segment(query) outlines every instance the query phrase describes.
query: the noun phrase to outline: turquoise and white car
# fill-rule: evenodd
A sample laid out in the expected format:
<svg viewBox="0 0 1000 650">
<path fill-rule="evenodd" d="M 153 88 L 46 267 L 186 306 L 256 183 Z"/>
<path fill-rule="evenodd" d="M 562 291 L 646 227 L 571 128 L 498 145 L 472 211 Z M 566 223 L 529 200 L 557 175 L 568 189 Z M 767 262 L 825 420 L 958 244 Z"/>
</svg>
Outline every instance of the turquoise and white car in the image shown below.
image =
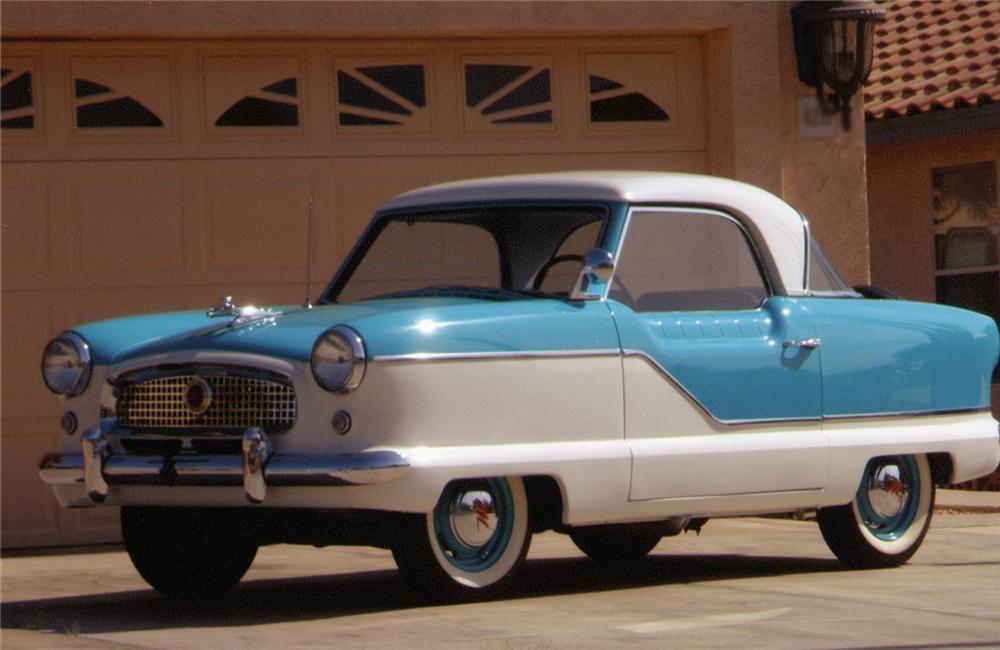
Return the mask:
<svg viewBox="0 0 1000 650">
<path fill-rule="evenodd" d="M 998 328 L 986 316 L 943 306 L 863 297 L 844 284 L 824 258 L 802 215 L 766 191 L 730 180 L 683 174 L 599 172 L 512 176 L 434 186 L 398 196 L 381 209 L 314 306 L 265 308 L 237 307 L 227 298 L 209 310 L 127 318 L 84 325 L 57 336 L 43 352 L 43 379 L 63 401 L 61 449 L 42 458 L 39 472 L 64 506 L 121 505 L 123 537 L 136 568 L 153 587 L 173 597 L 219 593 L 237 584 L 263 543 L 367 544 L 391 549 L 402 572 L 422 586 L 452 594 L 495 592 L 521 567 L 533 532 L 563 532 L 596 561 L 623 562 L 643 557 L 664 537 L 701 526 L 712 517 L 815 510 L 821 533 L 837 557 L 853 566 L 893 566 L 905 562 L 920 546 L 931 519 L 936 486 L 986 475 L 1000 464 L 1000 433 L 990 410 L 990 379 L 998 357 Z"/>
</svg>

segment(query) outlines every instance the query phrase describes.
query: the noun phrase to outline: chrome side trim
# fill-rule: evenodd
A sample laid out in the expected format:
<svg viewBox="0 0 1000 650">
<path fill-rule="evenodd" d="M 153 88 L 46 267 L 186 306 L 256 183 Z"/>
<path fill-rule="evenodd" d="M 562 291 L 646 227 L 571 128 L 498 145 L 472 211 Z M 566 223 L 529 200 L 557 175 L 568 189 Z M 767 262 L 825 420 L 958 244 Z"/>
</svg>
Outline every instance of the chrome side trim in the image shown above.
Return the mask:
<svg viewBox="0 0 1000 650">
<path fill-rule="evenodd" d="M 991 407 L 974 407 L 970 408 L 917 411 L 877 412 L 858 414 L 825 415 L 823 420 L 837 420 L 860 419 L 883 417 L 884 418 L 907 417 L 919 416 L 920 417 L 971 414 L 992 413 Z"/>
<path fill-rule="evenodd" d="M 456 353 L 418 353 L 394 355 L 382 355 L 373 357 L 370 361 L 384 363 L 417 362 L 460 361 L 528 359 L 588 358 L 600 357 L 619 356 L 621 352 L 617 349 L 592 349 L 590 350 L 519 351 L 462 352 Z"/>
</svg>

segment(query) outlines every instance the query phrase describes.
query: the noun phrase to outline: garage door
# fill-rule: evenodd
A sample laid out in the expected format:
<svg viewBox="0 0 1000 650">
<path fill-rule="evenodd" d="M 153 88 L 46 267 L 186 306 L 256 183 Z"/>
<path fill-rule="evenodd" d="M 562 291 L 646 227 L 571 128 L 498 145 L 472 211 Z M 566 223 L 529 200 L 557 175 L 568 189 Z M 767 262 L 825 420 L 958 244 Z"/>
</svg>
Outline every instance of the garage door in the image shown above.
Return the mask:
<svg viewBox="0 0 1000 650">
<path fill-rule="evenodd" d="M 40 382 L 37 359 L 48 337 L 75 323 L 153 310 L 207 308 L 229 293 L 240 303 L 293 304 L 304 300 L 309 202 L 316 212 L 312 238 L 314 295 L 342 259 L 378 204 L 401 191 L 429 183 L 475 176 L 552 170 L 626 168 L 701 172 L 706 168 L 702 41 L 692 37 L 604 42 L 587 40 L 491 41 L 285 42 L 5 43 L 2 65 L 2 436 L 2 517 L 4 546 L 91 542 L 116 538 L 116 514 L 111 509 L 62 511 L 34 473 L 38 457 L 57 445 L 59 408 Z"/>
</svg>

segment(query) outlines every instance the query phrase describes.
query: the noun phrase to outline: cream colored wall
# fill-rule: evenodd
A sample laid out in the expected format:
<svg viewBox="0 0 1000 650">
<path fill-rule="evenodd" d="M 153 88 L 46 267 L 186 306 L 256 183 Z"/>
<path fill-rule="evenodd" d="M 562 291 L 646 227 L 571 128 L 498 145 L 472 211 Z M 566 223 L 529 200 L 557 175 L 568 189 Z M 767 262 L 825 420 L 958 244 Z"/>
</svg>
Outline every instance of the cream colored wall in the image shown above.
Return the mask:
<svg viewBox="0 0 1000 650">
<path fill-rule="evenodd" d="M 339 263 L 376 205 L 396 193 L 426 183 L 480 175 L 579 168 L 630 168 L 706 172 L 741 179 L 786 196 L 806 212 L 833 259 L 855 283 L 867 279 L 863 149 L 858 146 L 861 128 L 830 140 L 802 141 L 792 119 L 795 96 L 810 92 L 795 79 L 788 3 L 696 2 L 369 3 L 91 2 L 38 3 L 7 0 L 3 3 L 3 56 L 25 56 L 37 67 L 39 132 L 25 137 L 3 131 L 3 322 L 2 509 L 4 545 L 83 542 L 114 537 L 114 512 L 60 510 L 34 473 L 38 456 L 54 446 L 60 410 L 38 379 L 37 356 L 49 336 L 77 322 L 145 311 L 207 307 L 226 291 L 242 302 L 299 302 L 304 296 L 305 215 L 309 198 L 315 203 L 313 293 Z M 406 52 L 444 70 L 461 51 L 544 53 L 556 67 L 577 65 L 584 51 L 647 52 L 665 48 L 681 56 L 683 129 L 661 136 L 581 129 L 539 138 L 529 133 L 481 138 L 460 131 L 459 105 L 447 106 L 423 132 L 392 140 L 338 134 L 328 107 L 331 90 L 330 63 L 340 53 L 369 56 Z M 211 132 L 201 108 L 206 58 L 286 55 L 310 83 L 302 91 L 303 126 L 292 134 L 262 131 L 249 141 Z M 96 138 L 72 128 L 73 93 L 66 68 L 91 65 L 90 56 L 171 58 L 172 95 L 159 98 L 172 120 L 163 134 L 138 137 L 128 131 Z M 437 85 L 453 92 L 459 80 L 444 74 Z M 561 110 L 584 111 L 565 100 Z"/>
</svg>

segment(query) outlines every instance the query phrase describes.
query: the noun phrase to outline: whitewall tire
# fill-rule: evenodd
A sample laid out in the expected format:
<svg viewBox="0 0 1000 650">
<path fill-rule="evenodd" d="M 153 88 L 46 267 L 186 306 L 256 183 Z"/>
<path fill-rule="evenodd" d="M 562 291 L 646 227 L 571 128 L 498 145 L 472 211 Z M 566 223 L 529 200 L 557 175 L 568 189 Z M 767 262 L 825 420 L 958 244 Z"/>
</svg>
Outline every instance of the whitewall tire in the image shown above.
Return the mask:
<svg viewBox="0 0 1000 650">
<path fill-rule="evenodd" d="M 410 521 L 398 537 L 393 549 L 394 558 L 404 576 L 421 589 L 450 596 L 493 593 L 505 587 L 524 561 L 530 542 L 527 494 L 521 477 L 495 477 L 452 481 L 444 489 L 433 511 Z"/>
<path fill-rule="evenodd" d="M 824 539 L 837 557 L 846 564 L 861 568 L 872 568 L 898 566 L 910 559 L 920 546 L 929 528 L 934 506 L 935 488 L 928 460 L 925 455 L 897 455 L 874 458 L 867 463 L 855 499 L 847 505 L 821 509 L 816 516 Z"/>
</svg>

